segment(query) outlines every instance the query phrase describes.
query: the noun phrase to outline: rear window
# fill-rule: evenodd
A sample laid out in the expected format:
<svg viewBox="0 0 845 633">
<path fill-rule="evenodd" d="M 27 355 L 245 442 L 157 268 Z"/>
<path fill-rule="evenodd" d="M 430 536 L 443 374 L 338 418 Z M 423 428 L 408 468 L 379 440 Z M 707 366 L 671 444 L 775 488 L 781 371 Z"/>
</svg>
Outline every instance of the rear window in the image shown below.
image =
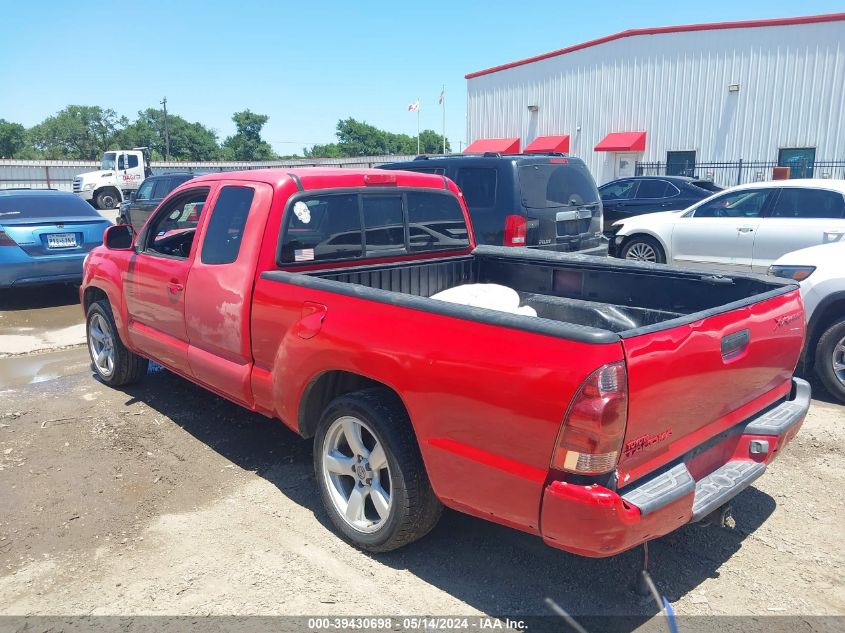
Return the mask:
<svg viewBox="0 0 845 633">
<path fill-rule="evenodd" d="M 415 252 L 464 248 L 469 245 L 468 232 L 463 212 L 456 198 L 450 195 L 421 192 L 407 192 L 410 251 Z"/>
<path fill-rule="evenodd" d="M 70 194 L 53 194 L 35 193 L 31 194 L 21 193 L 22 194 L 4 195 L 0 194 L 0 225 L 4 220 L 21 219 L 35 219 L 53 217 L 72 217 L 87 216 L 101 218 L 103 217 L 89 204 L 77 196 Z"/>
<path fill-rule="evenodd" d="M 358 196 L 354 194 L 336 194 L 332 195 L 318 195 L 297 200 L 289 209 L 287 226 L 281 254 L 281 261 L 289 263 L 301 263 L 360 257 L 362 253 L 362 240 L 361 221 L 358 203 Z"/>
<path fill-rule="evenodd" d="M 595 184 L 586 167 L 579 163 L 555 164 L 553 163 L 523 165 L 519 169 L 519 179 L 522 203 L 527 208 L 541 208 L 565 206 L 578 206 L 598 203 L 598 194 Z"/>
<path fill-rule="evenodd" d="M 718 192 L 724 189 L 711 181 L 705 180 L 697 180 L 690 183 L 692 185 L 710 192 Z"/>
<path fill-rule="evenodd" d="M 390 196 L 362 196 L 362 206 L 364 219 L 366 251 L 367 255 L 382 256 L 405 253 L 405 226 L 404 222 L 402 196 L 397 194 Z"/>
</svg>

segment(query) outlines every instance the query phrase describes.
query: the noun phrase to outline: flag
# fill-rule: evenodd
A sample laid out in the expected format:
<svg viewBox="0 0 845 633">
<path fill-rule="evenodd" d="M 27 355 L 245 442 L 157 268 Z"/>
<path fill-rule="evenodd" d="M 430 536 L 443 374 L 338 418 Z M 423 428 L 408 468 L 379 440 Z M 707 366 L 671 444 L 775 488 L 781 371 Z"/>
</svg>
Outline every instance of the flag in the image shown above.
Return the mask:
<svg viewBox="0 0 845 633">
<path fill-rule="evenodd" d="M 410 112 L 414 112 L 419 110 L 420 109 L 420 105 L 419 101 L 415 101 L 417 102 L 410 103 L 408 106 L 408 111 Z"/>
<path fill-rule="evenodd" d="M 445 100 L 445 86 L 441 91 L 438 102 L 439 104 L 443 104 Z"/>
</svg>

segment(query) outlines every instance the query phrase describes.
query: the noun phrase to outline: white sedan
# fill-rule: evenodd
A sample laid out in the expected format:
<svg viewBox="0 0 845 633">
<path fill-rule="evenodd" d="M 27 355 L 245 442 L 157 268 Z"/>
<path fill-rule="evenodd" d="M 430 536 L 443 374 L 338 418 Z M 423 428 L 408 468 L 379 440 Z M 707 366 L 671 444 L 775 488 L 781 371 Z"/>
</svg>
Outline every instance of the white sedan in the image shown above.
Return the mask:
<svg viewBox="0 0 845 633">
<path fill-rule="evenodd" d="M 684 210 L 646 214 L 618 221 L 613 226 L 618 229 L 611 244 L 611 253 L 621 258 L 735 272 L 754 272 L 765 273 L 770 265 L 783 254 L 803 248 L 831 242 L 843 241 L 845 237 L 845 180 L 819 179 L 797 179 L 762 182 L 741 185 L 718 193 Z"/>
</svg>

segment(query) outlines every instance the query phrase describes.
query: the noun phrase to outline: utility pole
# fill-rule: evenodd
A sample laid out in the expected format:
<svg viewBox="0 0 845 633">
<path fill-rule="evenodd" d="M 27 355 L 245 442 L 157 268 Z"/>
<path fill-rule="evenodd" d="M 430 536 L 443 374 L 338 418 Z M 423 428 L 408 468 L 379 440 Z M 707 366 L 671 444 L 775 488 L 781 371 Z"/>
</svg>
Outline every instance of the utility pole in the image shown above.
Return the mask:
<svg viewBox="0 0 845 633">
<path fill-rule="evenodd" d="M 167 114 L 166 103 L 167 105 L 167 99 L 165 96 L 160 103 L 163 107 L 164 123 L 165 147 L 165 160 L 169 161 L 169 155 L 170 145 Z"/>
</svg>

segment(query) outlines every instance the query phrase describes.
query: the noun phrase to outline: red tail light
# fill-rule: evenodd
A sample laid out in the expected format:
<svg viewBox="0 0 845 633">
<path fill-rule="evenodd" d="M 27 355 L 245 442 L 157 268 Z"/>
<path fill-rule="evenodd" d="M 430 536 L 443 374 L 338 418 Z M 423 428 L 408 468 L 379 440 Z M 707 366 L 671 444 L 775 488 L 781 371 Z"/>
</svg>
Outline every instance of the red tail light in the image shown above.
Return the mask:
<svg viewBox="0 0 845 633">
<path fill-rule="evenodd" d="M 504 244 L 506 246 L 526 246 L 526 233 L 527 221 L 525 217 L 518 215 L 508 215 L 506 218 Z"/>
<path fill-rule="evenodd" d="M 626 428 L 628 403 L 627 374 L 624 361 L 605 365 L 591 374 L 581 386 L 565 417 L 558 436 L 551 467 L 558 470 L 587 475 L 597 475 L 611 472 L 618 462 Z"/>
<path fill-rule="evenodd" d="M 16 242 L 4 231 L 0 229 L 0 247 L 5 246 L 18 246 Z"/>
</svg>

